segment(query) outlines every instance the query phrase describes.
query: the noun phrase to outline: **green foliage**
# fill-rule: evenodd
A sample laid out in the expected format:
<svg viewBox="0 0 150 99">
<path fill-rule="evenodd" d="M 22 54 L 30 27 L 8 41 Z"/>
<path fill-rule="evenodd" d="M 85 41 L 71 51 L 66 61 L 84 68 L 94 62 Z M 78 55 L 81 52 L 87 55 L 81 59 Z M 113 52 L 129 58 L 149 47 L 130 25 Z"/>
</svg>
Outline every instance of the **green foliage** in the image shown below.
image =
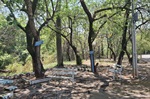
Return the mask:
<svg viewBox="0 0 150 99">
<path fill-rule="evenodd" d="M 10 25 L 8 24 L 10 23 L 5 20 L 3 15 L 0 15 L 1 19 L 2 19 L 0 23 L 4 23 L 2 24 L 0 24 L 0 50 L 1 48 L 0 53 L 0 68 L 5 68 L 5 66 L 6 66 L 13 63 L 14 61 L 15 63 L 18 59 L 18 62 L 24 62 L 21 64 L 25 63 L 26 57 L 28 57 L 27 51 L 25 51 L 26 49 L 26 44 L 24 38 L 25 40 L 24 35 L 26 34 L 22 34 L 20 30 L 14 25 Z"/>
<path fill-rule="evenodd" d="M 16 27 L 17 23 L 20 23 L 21 26 L 25 27 L 28 20 L 27 14 L 23 11 L 25 10 L 24 4 L 24 0 L 11 0 L 3 0 L 6 6 L 11 9 L 12 13 L 5 7 L 1 3 L 0 8 L 1 8 L 0 13 L 0 51 L 0 68 L 5 68 L 7 65 L 7 69 L 11 70 L 15 73 L 32 71 L 31 58 L 28 53 L 26 49 L 26 37 L 25 33 Z M 54 29 L 55 27 L 55 20 L 58 15 L 62 18 L 62 32 L 70 41 L 70 31 L 71 31 L 68 18 L 69 16 L 72 20 L 72 30 L 73 28 L 72 42 L 77 48 L 77 49 L 81 55 L 83 50 L 87 53 L 88 47 L 87 39 L 88 39 L 89 25 L 88 21 L 87 16 L 84 12 L 78 0 L 62 0 L 61 7 L 61 11 L 54 14 L 54 19 L 47 24 Z M 102 40 L 104 44 L 104 50 L 106 53 L 107 45 L 107 38 L 109 39 L 109 43 L 111 43 L 113 50 L 117 53 L 120 51 L 121 41 L 124 22 L 125 21 L 124 16 L 124 10 L 117 9 L 113 10 L 107 10 L 100 13 L 97 13 L 96 18 L 98 18 L 106 14 L 107 17 L 101 18 L 94 22 L 93 28 L 95 33 L 99 33 L 96 39 L 96 46 L 101 45 Z M 41 35 L 40 39 L 45 42 L 41 45 L 41 55 L 44 59 L 43 62 L 44 66 L 46 65 L 51 66 L 48 64 L 56 61 L 56 47 L 55 32 L 46 27 L 41 30 Z M 56 10 L 56 6 L 57 0 L 40 0 L 37 6 L 37 9 L 35 13 L 35 23 L 37 28 L 49 17 L 53 15 L 53 11 Z M 96 10 L 97 10 L 109 7 L 118 6 L 124 6 L 126 0 L 84 0 L 92 15 Z M 145 26 L 146 27 L 141 27 L 142 33 L 138 32 L 137 37 L 137 49 L 139 54 L 146 52 L 144 51 L 149 51 L 150 45 L 150 41 L 149 37 L 150 37 L 149 29 L 149 25 Z M 145 21 L 149 19 L 149 0 L 139 0 L 142 2 L 138 2 L 138 6 L 145 5 L 139 13 L 139 19 L 138 24 Z M 131 54 L 132 48 L 130 41 L 128 43 L 128 50 Z M 100 25 L 106 21 L 108 22 L 99 30 Z M 117 12 L 119 13 L 113 17 L 108 19 L 108 17 Z M 71 48 L 69 53 L 73 56 Z M 65 45 L 62 45 L 65 48 L 62 50 L 66 51 Z M 130 26 L 128 26 L 128 31 L 130 31 Z M 63 38 L 63 44 L 66 42 Z M 132 19 L 128 19 L 129 23 Z M 64 58 L 66 55 L 64 51 Z M 48 5 L 46 9 L 46 4 Z M 54 9 L 52 7 L 54 4 Z M 15 20 L 14 15 L 16 18 Z M 47 1 L 47 3 L 44 2 Z M 24 64 L 24 66 L 21 65 Z"/>
<path fill-rule="evenodd" d="M 146 54 L 144 53 L 150 51 L 149 49 L 150 47 L 150 40 L 149 39 L 150 35 L 149 34 L 150 30 L 146 30 L 148 29 L 144 30 L 143 28 L 143 32 L 138 31 L 137 36 L 137 43 L 138 41 L 137 46 L 137 50 L 138 54 Z"/>
<path fill-rule="evenodd" d="M 6 53 L 4 54 L 2 55 L 4 56 L 0 56 L 0 68 L 2 69 L 6 68 L 4 67 L 6 66 L 13 62 L 14 61 L 11 56 L 12 55 L 10 55 Z M 1 53 L 0 52 L 0 54 L 1 54 Z"/>
</svg>

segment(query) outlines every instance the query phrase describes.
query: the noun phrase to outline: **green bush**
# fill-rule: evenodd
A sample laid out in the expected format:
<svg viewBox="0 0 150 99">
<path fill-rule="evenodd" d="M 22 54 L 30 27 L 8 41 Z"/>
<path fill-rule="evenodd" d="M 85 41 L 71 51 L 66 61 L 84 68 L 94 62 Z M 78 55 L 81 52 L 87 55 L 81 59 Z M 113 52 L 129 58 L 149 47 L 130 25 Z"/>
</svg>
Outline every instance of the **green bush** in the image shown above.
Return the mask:
<svg viewBox="0 0 150 99">
<path fill-rule="evenodd" d="M 13 63 L 13 57 L 10 55 L 5 53 L 5 55 L 4 53 L 1 57 L 0 55 L 0 69 L 4 69 L 5 67 L 6 66 L 12 63 Z"/>
</svg>

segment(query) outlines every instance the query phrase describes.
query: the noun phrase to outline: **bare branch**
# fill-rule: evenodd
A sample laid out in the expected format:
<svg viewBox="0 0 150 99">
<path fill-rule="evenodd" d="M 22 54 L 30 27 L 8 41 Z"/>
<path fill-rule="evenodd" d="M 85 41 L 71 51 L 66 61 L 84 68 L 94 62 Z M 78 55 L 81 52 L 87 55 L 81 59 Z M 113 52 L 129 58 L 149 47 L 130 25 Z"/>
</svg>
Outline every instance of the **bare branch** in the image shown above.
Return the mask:
<svg viewBox="0 0 150 99">
<path fill-rule="evenodd" d="M 100 26 L 96 34 L 95 33 L 95 37 L 94 37 L 92 42 L 93 42 L 99 33 L 100 29 L 107 23 L 107 20 L 103 22 Z M 117 12 L 108 17 L 108 19 L 112 18 L 114 16 L 120 12 L 120 11 Z"/>
<path fill-rule="evenodd" d="M 53 0 L 51 0 L 53 10 L 52 15 L 51 14 L 49 18 L 46 18 L 46 19 L 41 25 L 38 30 L 38 32 L 40 32 L 44 26 L 48 24 L 51 19 L 54 23 L 54 20 L 53 19 L 56 11 L 54 9 Z M 58 1 L 56 5 L 57 7 L 58 3 Z"/>
<path fill-rule="evenodd" d="M 147 20 L 143 22 L 139 25 L 135 28 L 137 29 L 143 25 L 149 22 L 150 22 L 150 19 Z"/>
<path fill-rule="evenodd" d="M 99 18 L 94 19 L 94 21 L 98 20 L 102 18 L 107 17 L 107 15 L 105 13 L 104 15 L 99 17 Z"/>
<path fill-rule="evenodd" d="M 21 25 L 17 20 L 13 12 L 13 9 L 10 7 L 12 6 L 10 6 L 6 4 L 6 5 L 10 12 L 12 17 L 13 17 L 14 21 L 16 22 L 18 27 L 25 32 L 25 28 L 22 26 Z M 2 0 L 3 4 L 5 2 Z"/>
<path fill-rule="evenodd" d="M 59 34 L 66 39 L 66 40 L 69 44 L 70 46 L 71 44 L 69 40 L 66 35 L 65 35 L 61 33 L 57 32 L 58 31 L 54 29 L 48 25 L 46 26 L 55 32 L 55 33 Z"/>
</svg>

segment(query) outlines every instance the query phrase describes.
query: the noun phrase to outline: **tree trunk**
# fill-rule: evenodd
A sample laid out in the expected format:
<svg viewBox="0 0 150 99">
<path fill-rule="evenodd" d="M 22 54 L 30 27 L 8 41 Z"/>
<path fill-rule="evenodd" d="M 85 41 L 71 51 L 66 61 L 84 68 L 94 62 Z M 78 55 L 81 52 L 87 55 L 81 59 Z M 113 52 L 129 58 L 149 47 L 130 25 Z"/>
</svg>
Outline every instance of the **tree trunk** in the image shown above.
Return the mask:
<svg viewBox="0 0 150 99">
<path fill-rule="evenodd" d="M 98 58 L 100 62 L 100 56 L 101 58 L 100 51 L 100 46 L 98 46 Z"/>
<path fill-rule="evenodd" d="M 56 20 L 56 28 L 58 33 L 56 33 L 56 40 L 57 54 L 57 66 L 59 67 L 63 67 L 63 62 L 62 49 L 61 35 L 60 31 L 61 33 L 61 28 L 60 30 L 61 26 L 61 20 L 59 16 L 58 16 Z"/>
<path fill-rule="evenodd" d="M 83 59 L 85 59 L 84 54 L 84 48 L 82 44 L 82 42 L 79 38 L 78 40 L 81 46 L 82 58 Z"/>
<path fill-rule="evenodd" d="M 56 28 L 57 32 L 56 35 L 56 40 L 57 54 L 57 67 L 63 67 L 64 65 L 63 66 L 63 61 L 62 48 L 61 34 L 61 19 L 59 15 L 58 14 L 56 21 Z M 59 0 L 58 9 L 59 12 L 61 9 L 61 0 Z"/>
<path fill-rule="evenodd" d="M 71 61 L 70 52 L 70 47 L 68 43 L 68 41 L 66 45 L 67 45 L 67 53 L 66 51 L 67 56 L 67 60 L 70 61 Z"/>
<path fill-rule="evenodd" d="M 128 26 L 128 22 L 130 11 L 128 10 L 126 10 L 125 14 L 125 18 L 126 20 L 125 21 L 124 28 L 122 36 L 122 45 L 121 49 L 122 49 L 119 56 L 117 64 L 121 65 L 122 63 L 123 57 L 125 53 L 125 52 L 127 49 L 127 42 L 126 37 Z M 130 0 L 128 0 L 127 3 L 128 3 L 128 7 L 132 6 L 131 5 Z"/>
<path fill-rule="evenodd" d="M 76 64 L 78 65 L 82 65 L 82 61 L 79 55 L 78 54 L 74 54 L 76 55 Z"/>
<path fill-rule="evenodd" d="M 113 56 L 113 59 L 115 63 L 116 61 L 116 56 L 117 56 L 114 51 L 112 47 L 114 45 L 112 45 L 110 40 L 107 38 L 107 46 L 108 44 L 107 50 L 110 49 L 110 58 L 111 60 Z"/>
<path fill-rule="evenodd" d="M 93 51 L 93 49 L 92 42 L 93 42 L 92 39 L 93 34 L 94 36 L 93 25 L 93 21 L 91 21 L 89 25 L 89 34 L 88 39 L 89 51 Z"/>
<path fill-rule="evenodd" d="M 81 65 L 82 63 L 82 61 L 79 55 L 78 56 L 77 48 L 75 46 L 71 45 L 72 48 L 75 54 L 76 58 L 76 63 L 77 65 Z"/>
<path fill-rule="evenodd" d="M 87 7 L 84 1 L 85 0 L 80 0 L 80 2 L 82 6 L 85 13 L 87 14 L 89 23 L 89 33 L 88 40 L 89 52 L 91 53 L 92 52 L 93 54 L 90 54 L 90 55 L 91 69 L 93 72 L 96 72 L 96 70 L 95 66 L 92 65 L 95 65 L 94 61 L 94 53 L 91 51 L 93 51 L 92 43 L 93 43 L 95 36 L 94 30 L 93 29 L 93 25 L 94 19 Z M 94 71 L 93 71 L 92 67 L 94 67 Z M 92 55 L 92 56 L 91 57 L 91 55 Z"/>
<path fill-rule="evenodd" d="M 94 37 L 93 23 L 93 20 L 89 20 L 89 24 L 90 22 L 89 27 L 89 35 L 88 39 L 89 49 L 90 52 L 93 51 L 93 45 L 92 47 L 93 40 L 92 42 L 92 37 Z M 94 56 L 94 52 L 93 55 L 91 53 L 90 56 L 91 70 L 95 73 L 96 73 L 95 63 Z M 93 71 L 92 67 L 93 65 L 94 70 L 95 71 Z M 93 59 L 92 60 L 92 58 L 93 58 Z"/>
<path fill-rule="evenodd" d="M 35 72 L 35 74 L 36 78 L 40 78 L 44 77 L 44 70 L 43 65 L 40 59 L 40 46 L 34 46 L 34 45 L 37 40 L 34 40 L 33 36 L 32 37 L 31 32 L 28 31 L 30 31 L 29 27 L 30 29 L 29 24 L 26 28 L 26 32 L 27 42 L 27 49 L 30 54 L 32 58 L 33 66 L 33 72 Z M 34 41 L 34 43 L 32 43 L 32 41 L 33 39 Z"/>
<path fill-rule="evenodd" d="M 104 50 L 103 41 L 102 39 L 101 46 L 101 55 L 104 56 Z"/>
<path fill-rule="evenodd" d="M 116 62 L 116 55 L 112 48 L 110 47 L 108 47 L 110 50 L 112 54 L 111 56 L 113 56 L 113 61 Z"/>
<path fill-rule="evenodd" d="M 34 15 L 35 11 L 38 1 L 38 0 L 34 2 L 34 4 L 32 4 L 32 2 L 29 0 L 25 0 L 25 5 L 26 3 L 27 8 L 28 22 L 25 28 L 27 43 L 27 49 L 30 54 L 32 58 L 33 66 L 33 70 L 35 73 L 36 78 L 40 78 L 44 77 L 44 72 L 43 74 L 44 69 L 40 59 L 40 45 L 36 46 L 35 45 L 36 42 L 40 40 L 40 34 L 36 29 L 34 21 Z"/>
<path fill-rule="evenodd" d="M 128 61 L 130 64 L 131 66 L 132 64 L 132 58 L 130 58 L 130 53 L 126 50 L 125 50 L 128 60 Z"/>
</svg>

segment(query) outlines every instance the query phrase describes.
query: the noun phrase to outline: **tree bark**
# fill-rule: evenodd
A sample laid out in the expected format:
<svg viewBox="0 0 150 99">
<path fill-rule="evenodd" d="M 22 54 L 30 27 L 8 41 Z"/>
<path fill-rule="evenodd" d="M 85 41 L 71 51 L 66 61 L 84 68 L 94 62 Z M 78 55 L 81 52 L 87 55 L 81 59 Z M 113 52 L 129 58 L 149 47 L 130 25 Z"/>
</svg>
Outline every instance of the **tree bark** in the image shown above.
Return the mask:
<svg viewBox="0 0 150 99">
<path fill-rule="evenodd" d="M 115 61 L 116 63 L 116 55 L 112 48 L 110 47 L 108 47 L 112 53 L 114 63 Z"/>
<path fill-rule="evenodd" d="M 60 32 L 58 33 L 56 33 L 56 40 L 57 54 L 57 66 L 59 67 L 63 67 L 63 61 L 62 48 L 61 34 L 60 31 L 61 33 L 61 28 L 60 30 L 61 26 L 61 20 L 59 16 L 58 15 L 56 22 L 56 24 L 57 32 Z"/>
<path fill-rule="evenodd" d="M 117 64 L 121 65 L 122 63 L 123 57 L 125 53 L 125 52 L 127 49 L 127 42 L 126 37 L 128 26 L 128 21 L 130 13 L 130 11 L 126 9 L 125 16 L 126 21 L 125 19 L 125 21 L 124 28 L 122 36 L 122 44 L 120 45 L 122 45 L 120 54 L 119 55 L 118 61 Z M 127 1 L 128 7 L 132 6 L 131 5 L 130 0 Z"/>
<path fill-rule="evenodd" d="M 27 45 L 27 49 L 30 54 L 32 58 L 33 68 L 33 72 L 35 72 L 35 73 L 36 78 L 42 78 L 44 75 L 43 70 L 44 72 L 44 69 L 42 63 L 40 59 L 40 46 L 36 46 L 36 48 L 34 45 L 36 41 L 37 40 L 34 40 L 34 38 L 31 34 L 31 32 L 27 32 L 31 29 L 26 28 L 27 33 L 26 31 Z M 33 40 L 34 42 L 32 43 Z"/>
<path fill-rule="evenodd" d="M 67 47 L 67 53 L 66 51 L 68 61 L 71 61 L 70 52 L 70 47 L 68 43 L 69 42 L 66 42 L 67 44 L 66 43 Z"/>
<path fill-rule="evenodd" d="M 88 40 L 89 52 L 93 51 L 93 47 L 92 44 L 94 40 L 95 35 L 93 27 L 94 17 L 93 19 L 92 15 L 88 9 L 84 1 L 85 0 L 80 0 L 80 2 L 84 11 L 87 15 L 89 23 L 89 33 Z M 90 53 L 90 57 L 91 69 L 92 71 L 92 65 L 96 64 L 94 62 L 94 53 L 93 53 L 92 57 Z M 96 69 L 94 65 L 94 71 L 92 72 L 96 72 Z M 93 56 L 93 60 L 92 58 Z"/>
<path fill-rule="evenodd" d="M 117 56 L 112 47 L 113 45 L 112 46 L 111 41 L 107 36 L 107 46 L 108 44 L 107 50 L 109 49 L 111 51 L 110 54 L 110 60 L 113 56 L 113 61 L 116 62 L 116 58 Z M 107 52 L 107 53 L 108 53 L 109 52 Z"/>
<path fill-rule="evenodd" d="M 76 47 L 73 45 L 73 40 L 72 42 L 73 36 L 73 26 L 72 28 L 73 25 L 72 18 L 68 16 L 69 25 L 70 33 L 70 42 L 66 37 L 66 39 L 73 50 L 76 58 L 76 63 L 77 65 L 81 65 L 82 64 L 82 60 L 78 52 Z M 79 39 L 79 41 L 80 41 L 80 40 Z"/>
<path fill-rule="evenodd" d="M 36 6 L 38 2 L 38 0 L 37 1 L 35 0 L 34 0 L 33 4 L 30 0 L 24 0 L 27 7 L 28 22 L 25 28 L 27 43 L 27 49 L 30 54 L 32 58 L 33 66 L 33 70 L 35 73 L 36 78 L 40 78 L 44 77 L 44 72 L 43 72 L 44 70 L 43 65 L 40 58 L 40 46 L 34 46 L 36 42 L 40 40 L 39 32 L 36 30 L 34 20 L 34 14 L 36 7 Z"/>
<path fill-rule="evenodd" d="M 56 36 L 56 40 L 57 54 L 57 67 L 64 67 L 63 62 L 62 48 L 61 34 L 61 19 L 59 15 L 58 14 L 56 21 L 56 32 L 57 30 Z M 61 0 L 59 0 L 58 9 L 59 12 L 61 9 Z"/>
<path fill-rule="evenodd" d="M 76 58 L 76 63 L 77 65 L 81 65 L 82 64 L 82 60 L 78 54 L 77 48 L 75 46 L 71 45 L 72 48 L 75 54 Z"/>
<path fill-rule="evenodd" d="M 104 56 L 104 48 L 103 44 L 103 40 L 102 38 L 101 45 L 101 56 Z"/>
</svg>

